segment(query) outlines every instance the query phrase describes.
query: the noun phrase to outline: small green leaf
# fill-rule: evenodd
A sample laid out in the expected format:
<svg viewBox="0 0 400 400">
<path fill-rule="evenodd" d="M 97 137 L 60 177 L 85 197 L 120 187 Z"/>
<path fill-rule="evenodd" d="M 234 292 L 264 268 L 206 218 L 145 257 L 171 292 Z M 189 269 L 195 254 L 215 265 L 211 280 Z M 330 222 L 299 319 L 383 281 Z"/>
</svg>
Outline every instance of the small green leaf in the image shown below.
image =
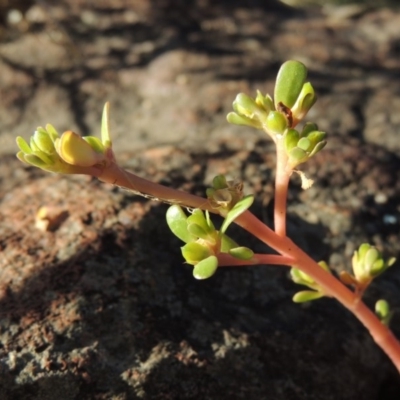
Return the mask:
<svg viewBox="0 0 400 400">
<path fill-rule="evenodd" d="M 200 209 L 195 209 L 192 213 L 187 219 L 188 226 L 190 224 L 196 224 L 200 226 L 206 233 L 209 233 L 213 231 L 213 230 L 209 225 L 205 216 L 202 210 Z"/>
<path fill-rule="evenodd" d="M 310 140 L 313 146 L 314 146 L 320 142 L 325 140 L 326 136 L 326 133 L 321 131 L 310 131 L 312 132 L 308 132 L 307 135 L 303 136 Z"/>
<path fill-rule="evenodd" d="M 210 214 L 208 210 L 205 211 L 205 215 L 207 226 L 208 226 L 210 231 L 213 232 L 215 231 L 215 228 L 210 217 Z"/>
<path fill-rule="evenodd" d="M 225 234 L 222 234 L 221 237 L 221 252 L 227 253 L 233 248 L 239 247 L 238 246 L 238 245 L 235 241 Z"/>
<path fill-rule="evenodd" d="M 187 243 L 195 241 L 196 237 L 190 234 L 187 228 L 187 217 L 186 215 L 180 206 L 175 204 L 170 206 L 167 211 L 166 216 L 167 223 L 172 233 L 184 242 Z"/>
<path fill-rule="evenodd" d="M 268 94 L 265 96 L 263 96 L 261 92 L 258 89 L 257 91 L 257 95 L 255 101 L 257 105 L 261 107 L 268 113 L 275 108 L 274 107 L 274 106 L 272 98 Z"/>
<path fill-rule="evenodd" d="M 395 257 L 391 257 L 387 262 L 387 266 L 390 267 L 396 262 L 396 258 Z"/>
<path fill-rule="evenodd" d="M 287 129 L 284 134 L 284 138 L 283 139 L 286 152 L 288 152 L 297 145 L 297 144 L 299 140 L 300 136 L 298 131 L 294 129 Z"/>
<path fill-rule="evenodd" d="M 104 145 L 103 144 L 99 138 L 92 136 L 84 136 L 86 137 L 82 137 L 92 148 L 94 150 L 98 153 L 104 153 L 105 149 Z"/>
<path fill-rule="evenodd" d="M 308 151 L 309 151 L 311 145 L 311 141 L 308 138 L 304 137 L 298 141 L 297 146 L 301 149 L 307 152 Z"/>
<path fill-rule="evenodd" d="M 300 270 L 296 268 L 291 268 L 290 272 L 292 280 L 296 283 L 299 284 L 307 286 L 311 288 L 315 288 L 316 284 L 314 280 L 309 276 Z"/>
<path fill-rule="evenodd" d="M 324 296 L 324 294 L 320 292 L 314 291 L 300 291 L 295 294 L 292 299 L 294 303 L 302 303 L 318 299 Z"/>
<path fill-rule="evenodd" d="M 35 142 L 34 136 L 31 136 L 29 146 L 30 144 L 30 149 L 31 147 L 32 152 L 39 151 L 40 151 L 40 149 L 36 143 Z"/>
<path fill-rule="evenodd" d="M 321 268 L 330 273 L 332 273 L 332 272 L 328 265 L 325 261 L 319 261 L 318 264 Z"/>
<path fill-rule="evenodd" d="M 47 135 L 47 133 L 46 129 L 45 129 L 42 127 L 38 127 L 34 133 L 34 136 L 37 132 Z"/>
<path fill-rule="evenodd" d="M 239 113 L 234 112 L 230 112 L 227 116 L 227 121 L 232 124 L 238 125 L 249 126 L 258 129 L 262 129 L 262 125 L 258 120 L 254 120 L 248 117 L 237 114 Z"/>
<path fill-rule="evenodd" d="M 38 150 L 40 151 L 34 151 L 32 154 L 42 160 L 45 164 L 49 166 L 54 165 L 54 162 L 52 158 L 47 155 L 47 154 L 42 151 Z"/>
<path fill-rule="evenodd" d="M 310 152 L 309 157 L 311 157 L 323 149 L 327 143 L 327 141 L 322 141 L 318 143 L 317 143 L 312 151 Z"/>
<path fill-rule="evenodd" d="M 265 124 L 265 125 L 269 132 L 275 135 L 282 135 L 285 131 L 288 125 L 288 122 L 286 118 L 281 112 L 277 111 L 271 111 L 266 119 Z"/>
<path fill-rule="evenodd" d="M 303 87 L 303 85 L 307 76 L 307 68 L 300 62 L 293 60 L 289 60 L 282 65 L 278 73 L 275 86 L 274 97 L 275 106 L 277 109 L 279 102 L 290 108 L 294 105 Z"/>
<path fill-rule="evenodd" d="M 376 313 L 381 319 L 386 317 L 389 315 L 390 309 L 388 302 L 385 300 L 381 299 L 377 301 L 375 305 L 375 311 Z"/>
<path fill-rule="evenodd" d="M 203 260 L 212 254 L 210 249 L 207 247 L 199 243 L 195 242 L 190 242 L 181 248 L 182 254 L 187 263 L 194 265 Z"/>
<path fill-rule="evenodd" d="M 254 256 L 254 252 L 250 249 L 246 247 L 237 247 L 229 250 L 229 254 L 238 259 L 243 260 L 249 260 Z"/>
<path fill-rule="evenodd" d="M 32 150 L 29 145 L 22 137 L 18 136 L 16 139 L 16 141 L 17 145 L 22 152 L 26 154 L 31 154 L 32 152 Z"/>
<path fill-rule="evenodd" d="M 54 143 L 45 130 L 38 130 L 33 134 L 34 141 L 38 148 L 43 152 L 47 154 L 50 154 L 55 152 Z"/>
<path fill-rule="evenodd" d="M 35 155 L 33 154 L 25 154 L 24 158 L 25 162 L 26 162 L 36 167 L 43 169 L 47 169 L 48 165 L 41 159 Z"/>
<path fill-rule="evenodd" d="M 204 230 L 201 226 L 195 223 L 188 223 L 187 228 L 189 233 L 194 236 L 201 239 L 210 240 L 209 233 Z"/>
<path fill-rule="evenodd" d="M 24 163 L 28 163 L 25 158 L 25 153 L 23 151 L 19 151 L 16 155 L 19 160 Z"/>
<path fill-rule="evenodd" d="M 201 280 L 202 279 L 206 279 L 212 276 L 216 271 L 218 267 L 218 260 L 216 256 L 209 256 L 209 257 L 201 261 L 194 266 L 193 272 L 193 276 L 197 279 Z"/>
<path fill-rule="evenodd" d="M 376 302 L 375 307 L 375 312 L 381 321 L 384 325 L 388 326 L 392 317 L 393 313 L 390 309 L 389 303 L 385 300 L 381 299 Z"/>
<path fill-rule="evenodd" d="M 256 116 L 257 116 L 263 112 L 260 108 L 256 103 L 254 99 L 247 95 L 243 93 L 239 93 L 236 97 L 233 103 L 233 109 L 240 115 L 242 115 L 252 119 Z"/>
<path fill-rule="evenodd" d="M 307 152 L 302 149 L 298 147 L 294 147 L 289 153 L 289 158 L 291 163 L 297 165 L 307 160 L 308 158 Z"/>
<path fill-rule="evenodd" d="M 371 245 L 367 243 L 363 243 L 359 248 L 358 253 L 359 260 L 363 259 L 368 251 L 371 247 Z"/>
<path fill-rule="evenodd" d="M 306 82 L 303 86 L 301 91 L 298 96 L 298 100 L 292 108 L 292 112 L 296 115 L 298 115 L 299 119 L 303 118 L 315 103 L 317 99 L 314 89 L 310 82 Z"/>
<path fill-rule="evenodd" d="M 314 131 L 318 131 L 318 128 L 316 124 L 311 122 L 307 122 L 304 126 L 301 132 L 301 135 L 299 136 L 303 137 L 307 136 L 312 132 Z"/>
<path fill-rule="evenodd" d="M 59 135 L 56 129 L 50 124 L 46 124 L 46 130 L 49 136 L 53 142 L 54 144 L 55 140 L 59 137 Z"/>
<path fill-rule="evenodd" d="M 252 195 L 248 195 L 243 198 L 237 203 L 235 205 L 227 214 L 225 219 L 221 227 L 221 232 L 224 234 L 230 224 L 240 215 L 248 209 L 252 204 L 254 200 L 254 196 Z"/>
</svg>

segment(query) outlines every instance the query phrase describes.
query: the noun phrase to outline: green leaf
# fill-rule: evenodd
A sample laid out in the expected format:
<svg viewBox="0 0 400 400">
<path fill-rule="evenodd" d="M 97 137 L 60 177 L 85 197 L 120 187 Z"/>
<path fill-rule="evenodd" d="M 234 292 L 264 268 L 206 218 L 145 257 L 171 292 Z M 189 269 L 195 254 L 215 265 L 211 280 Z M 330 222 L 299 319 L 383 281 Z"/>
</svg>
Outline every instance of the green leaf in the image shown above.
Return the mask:
<svg viewBox="0 0 400 400">
<path fill-rule="evenodd" d="M 23 151 L 19 151 L 16 155 L 19 160 L 24 163 L 28 163 L 25 158 L 25 153 Z"/>
<path fill-rule="evenodd" d="M 184 242 L 187 243 L 195 241 L 196 237 L 189 233 L 187 226 L 187 217 L 186 215 L 180 206 L 175 204 L 170 206 L 167 211 L 166 216 L 167 223 L 172 233 Z"/>
<path fill-rule="evenodd" d="M 254 252 L 250 249 L 246 247 L 237 247 L 229 250 L 229 254 L 238 259 L 243 260 L 249 260 L 254 256 Z"/>
<path fill-rule="evenodd" d="M 254 200 L 254 196 L 252 195 L 248 195 L 243 198 L 237 203 L 235 205 L 227 214 L 225 219 L 221 227 L 221 232 L 224 234 L 230 224 L 240 215 L 248 209 L 252 204 Z"/>
<path fill-rule="evenodd" d="M 309 157 L 311 157 L 323 149 L 327 143 L 327 141 L 322 141 L 318 143 L 317 143 L 312 151 L 310 152 Z"/>
<path fill-rule="evenodd" d="M 193 272 L 193 276 L 197 279 L 201 280 L 202 279 L 206 279 L 212 276 L 216 271 L 218 267 L 218 260 L 216 256 L 209 256 L 209 257 L 201 261 L 194 266 Z"/>
<path fill-rule="evenodd" d="M 365 255 L 364 262 L 366 270 L 371 271 L 375 266 L 375 269 L 379 270 L 384 264 L 383 259 L 382 261 L 380 253 L 376 248 L 372 247 L 365 253 Z"/>
<path fill-rule="evenodd" d="M 33 154 L 25 154 L 24 157 L 25 162 L 26 162 L 36 167 L 43 169 L 47 169 L 48 165 L 41 159 L 35 155 Z"/>
<path fill-rule="evenodd" d="M 376 302 L 375 307 L 375 312 L 381 321 L 384 325 L 388 326 L 393 315 L 393 313 L 390 309 L 389 303 L 385 300 L 381 299 Z"/>
<path fill-rule="evenodd" d="M 318 299 L 324 296 L 324 294 L 320 292 L 314 291 L 300 291 L 295 294 L 292 299 L 294 303 L 302 303 Z"/>
<path fill-rule="evenodd" d="M 299 284 L 314 288 L 315 284 L 315 281 L 309 276 L 300 270 L 296 268 L 291 268 L 290 272 L 292 280 L 296 283 Z"/>
<path fill-rule="evenodd" d="M 326 133 L 321 131 L 310 131 L 312 132 L 308 132 L 306 136 L 303 136 L 310 140 L 313 146 L 314 146 L 320 142 L 325 140 L 326 136 Z"/>
<path fill-rule="evenodd" d="M 35 142 L 34 136 L 31 136 L 29 146 L 30 144 L 30 147 L 32 151 L 33 152 L 37 151 L 41 151 L 37 144 Z"/>
<path fill-rule="evenodd" d="M 307 76 L 307 68 L 300 62 L 293 60 L 289 60 L 282 65 L 278 73 L 276 81 L 274 95 L 275 107 L 278 108 L 278 104 L 281 103 L 290 108 L 294 105 L 303 87 L 303 85 Z"/>
<path fill-rule="evenodd" d="M 104 145 L 103 144 L 99 138 L 92 136 L 84 136 L 86 137 L 82 137 L 92 148 L 94 150 L 98 153 L 104 153 L 105 149 Z"/>
<path fill-rule="evenodd" d="M 268 113 L 275 108 L 274 107 L 274 106 L 272 98 L 267 94 L 266 96 L 263 96 L 261 92 L 258 89 L 257 91 L 257 95 L 255 101 L 257 105 L 261 107 Z"/>
<path fill-rule="evenodd" d="M 59 135 L 56 129 L 50 124 L 46 124 L 46 130 L 49 136 L 53 142 L 54 144 L 55 140 L 59 137 Z"/>
<path fill-rule="evenodd" d="M 299 136 L 303 137 L 308 136 L 311 132 L 316 131 L 318 131 L 318 128 L 316 124 L 311 122 L 306 122 L 301 132 L 301 135 Z"/>
<path fill-rule="evenodd" d="M 319 260 L 318 265 L 327 272 L 332 273 L 332 272 L 328 265 L 325 261 L 320 261 Z"/>
<path fill-rule="evenodd" d="M 42 151 L 34 151 L 32 154 L 42 160 L 45 164 L 49 166 L 54 165 L 54 160 L 45 153 Z"/>
<path fill-rule="evenodd" d="M 215 231 L 215 228 L 210 217 L 210 214 L 208 210 L 206 210 L 205 213 L 206 222 L 208 227 L 209 227 L 210 231 Z"/>
<path fill-rule="evenodd" d="M 271 111 L 266 119 L 265 124 L 266 127 L 270 133 L 275 134 L 283 134 L 288 126 L 288 122 L 286 118 L 281 112 L 277 111 Z"/>
<path fill-rule="evenodd" d="M 188 223 L 187 228 L 189 233 L 198 238 L 205 239 L 203 240 L 208 240 L 210 239 L 209 234 L 208 232 L 204 230 L 201 226 L 195 223 Z"/>
<path fill-rule="evenodd" d="M 371 247 L 371 245 L 367 243 L 363 243 L 359 248 L 358 253 L 359 260 L 363 259 L 368 251 Z"/>
<path fill-rule="evenodd" d="M 381 299 L 377 301 L 375 305 L 375 311 L 378 316 L 382 319 L 387 317 L 389 315 L 390 309 L 388 302 L 385 300 Z"/>
<path fill-rule="evenodd" d="M 305 115 L 315 103 L 317 99 L 314 89 L 310 82 L 306 82 L 303 86 L 301 91 L 298 96 L 297 104 L 294 105 L 292 109 L 293 113 L 297 114 L 300 116 L 305 116 Z"/>
<path fill-rule="evenodd" d="M 289 153 L 288 155 L 291 163 L 298 163 L 295 165 L 297 165 L 307 160 L 308 158 L 307 152 L 302 149 L 298 147 L 294 147 Z"/>
<path fill-rule="evenodd" d="M 38 130 L 33 134 L 34 141 L 38 148 L 43 152 L 47 154 L 50 154 L 55 152 L 54 143 L 45 130 Z"/>
<path fill-rule="evenodd" d="M 262 129 L 262 125 L 258 120 L 254 120 L 245 116 L 240 115 L 235 112 L 229 112 L 227 116 L 227 121 L 232 124 L 238 125 L 249 126 L 258 129 Z"/>
<path fill-rule="evenodd" d="M 283 139 L 286 152 L 288 152 L 297 145 L 300 136 L 298 131 L 294 129 L 287 129 L 284 134 L 284 138 Z"/>
<path fill-rule="evenodd" d="M 297 146 L 301 149 L 305 151 L 309 151 L 311 144 L 311 142 L 307 137 L 303 137 L 298 141 Z"/>
<path fill-rule="evenodd" d="M 16 141 L 17 145 L 22 152 L 26 154 L 32 154 L 32 150 L 29 145 L 22 137 L 18 136 L 16 139 Z"/>
<path fill-rule="evenodd" d="M 192 213 L 187 219 L 188 226 L 190 224 L 196 224 L 200 226 L 206 233 L 209 233 L 213 231 L 213 230 L 209 225 L 205 216 L 204 215 L 203 211 L 200 209 L 195 209 Z"/>
<path fill-rule="evenodd" d="M 263 112 L 263 111 L 256 103 L 254 99 L 247 95 L 243 93 L 239 93 L 236 97 L 233 103 L 233 109 L 240 115 L 242 115 L 252 119 L 257 115 L 257 116 Z"/>
<path fill-rule="evenodd" d="M 225 234 L 222 234 L 221 237 L 221 252 L 227 253 L 233 248 L 239 247 L 238 246 L 238 245 L 235 241 Z"/>
<path fill-rule="evenodd" d="M 181 248 L 182 254 L 187 263 L 194 265 L 203 260 L 212 254 L 210 249 L 207 247 L 199 243 L 195 242 L 190 242 Z"/>
</svg>

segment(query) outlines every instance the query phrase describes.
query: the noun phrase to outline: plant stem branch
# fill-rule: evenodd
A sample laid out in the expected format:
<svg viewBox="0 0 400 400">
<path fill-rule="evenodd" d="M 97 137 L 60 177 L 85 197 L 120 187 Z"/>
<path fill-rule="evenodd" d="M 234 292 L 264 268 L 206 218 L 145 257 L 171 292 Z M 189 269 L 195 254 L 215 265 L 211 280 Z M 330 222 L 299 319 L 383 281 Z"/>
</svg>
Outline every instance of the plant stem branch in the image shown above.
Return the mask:
<svg viewBox="0 0 400 400">
<path fill-rule="evenodd" d="M 284 214 L 278 214 L 278 223 L 279 229 L 276 233 L 247 210 L 234 221 L 282 255 L 257 255 L 258 261 L 285 265 L 289 264 L 299 269 L 308 275 L 321 286 L 327 296 L 334 297 L 355 315 L 369 331 L 375 341 L 386 353 L 400 372 L 400 344 L 393 334 L 361 300 L 358 295 L 351 291 L 331 274 L 322 268 L 287 237 L 283 236 Z M 94 174 L 102 181 L 123 187 L 142 195 L 169 203 L 179 204 L 186 207 L 200 208 L 212 212 L 216 212 L 206 199 L 181 191 L 166 187 L 139 177 L 122 169 L 117 164 L 112 164 L 104 169 L 100 169 Z M 287 186 L 282 181 L 278 188 L 280 192 L 277 203 L 282 207 L 283 195 L 287 190 Z"/>
<path fill-rule="evenodd" d="M 167 187 L 140 177 L 132 173 L 121 168 L 117 164 L 113 163 L 106 168 L 101 170 L 99 169 L 96 177 L 101 181 L 125 188 L 139 195 L 170 204 L 178 204 L 184 207 L 195 208 L 200 208 L 214 213 L 218 212 L 212 208 L 208 200 L 204 198 L 179 190 Z"/>
<path fill-rule="evenodd" d="M 362 301 L 358 295 L 350 290 L 331 274 L 322 268 L 287 237 L 272 236 L 269 228 L 267 227 L 250 212 L 246 212 L 240 216 L 234 221 L 281 254 L 287 256 L 296 260 L 293 266 L 299 269 L 308 275 L 321 286 L 324 291 L 328 296 L 336 298 L 343 306 L 350 310 L 369 331 L 374 340 L 385 352 L 400 372 L 400 343 L 386 325 L 382 324 L 378 318 Z"/>
</svg>

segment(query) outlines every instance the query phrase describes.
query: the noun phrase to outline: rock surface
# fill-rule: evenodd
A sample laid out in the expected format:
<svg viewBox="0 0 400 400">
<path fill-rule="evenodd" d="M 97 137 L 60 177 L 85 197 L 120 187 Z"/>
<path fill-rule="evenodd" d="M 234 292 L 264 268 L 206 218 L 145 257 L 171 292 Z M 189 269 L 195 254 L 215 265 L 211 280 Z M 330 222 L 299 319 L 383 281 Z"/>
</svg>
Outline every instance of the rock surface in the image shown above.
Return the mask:
<svg viewBox="0 0 400 400">
<path fill-rule="evenodd" d="M 290 191 L 288 229 L 291 237 L 316 259 L 326 259 L 337 272 L 347 268 L 354 249 L 365 240 L 376 245 L 387 254 L 400 257 L 400 156 L 399 125 L 400 11 L 387 8 L 362 8 L 349 14 L 316 9 L 298 10 L 264 1 L 174 1 L 162 0 L 112 1 L 64 0 L 57 2 L 16 2 L 22 20 L 10 14 L 10 4 L 0 2 L 0 105 L 0 396 L 1 400 L 38 399 L 219 399 L 398 400 L 400 376 L 363 327 L 333 300 L 323 299 L 305 308 L 290 302 L 296 288 L 283 268 L 261 266 L 252 268 L 224 268 L 208 281 L 194 281 L 190 267 L 183 264 L 178 242 L 168 231 L 164 219 L 166 207 L 85 177 L 53 176 L 25 166 L 15 159 L 15 136 L 29 137 L 37 126 L 50 122 L 60 131 L 71 128 L 84 135 L 98 132 L 103 103 L 110 100 L 114 148 L 121 163 L 142 176 L 202 195 L 214 176 L 223 172 L 244 181 L 245 191 L 257 194 L 253 212 L 269 224 L 272 218 L 274 148 L 260 132 L 228 125 L 225 118 L 237 93 L 272 92 L 274 79 L 280 64 L 289 58 L 305 62 L 320 99 L 307 117 L 329 133 L 329 145 L 302 169 L 316 181 L 310 190 L 302 191 L 295 177 Z M 394 310 L 400 306 L 400 275 L 398 263 L 368 289 L 366 300 L 371 306 L 379 298 L 387 298 Z M 36 218 L 42 206 L 54 216 L 53 226 L 44 231 Z M 260 253 L 266 248 L 236 228 L 231 234 Z M 400 317 L 395 314 L 391 326 L 400 338 Z"/>
</svg>

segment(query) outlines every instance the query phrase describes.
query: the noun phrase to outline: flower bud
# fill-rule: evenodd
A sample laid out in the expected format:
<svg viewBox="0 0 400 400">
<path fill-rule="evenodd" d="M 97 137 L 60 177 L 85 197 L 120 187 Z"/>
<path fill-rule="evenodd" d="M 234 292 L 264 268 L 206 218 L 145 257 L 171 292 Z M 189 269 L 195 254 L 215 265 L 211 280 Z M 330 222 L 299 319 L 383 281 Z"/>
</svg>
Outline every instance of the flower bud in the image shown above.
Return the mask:
<svg viewBox="0 0 400 400">
<path fill-rule="evenodd" d="M 384 260 L 380 252 L 374 247 L 366 243 L 364 243 L 359 247 L 358 251 L 355 251 L 352 260 L 352 264 L 354 275 L 357 281 L 362 284 L 367 284 L 374 278 L 379 275 L 392 265 L 394 264 L 396 258 L 391 258 L 387 261 Z"/>
<path fill-rule="evenodd" d="M 83 167 L 87 167 L 92 166 L 99 163 L 104 159 L 103 155 L 98 153 L 92 148 L 90 144 L 77 134 L 71 131 L 67 131 L 62 134 L 60 138 L 56 140 L 55 144 L 57 152 L 64 161 L 69 164 Z"/>
<path fill-rule="evenodd" d="M 235 112 L 232 112 L 227 115 L 227 119 L 229 123 L 240 125 L 245 125 L 253 127 L 257 129 L 262 129 L 263 125 L 263 122 L 266 118 L 269 112 L 270 106 L 270 102 L 267 95 L 264 99 L 264 97 L 258 92 L 256 101 L 249 96 L 243 93 L 239 93 L 233 103 L 233 108 Z"/>
</svg>

